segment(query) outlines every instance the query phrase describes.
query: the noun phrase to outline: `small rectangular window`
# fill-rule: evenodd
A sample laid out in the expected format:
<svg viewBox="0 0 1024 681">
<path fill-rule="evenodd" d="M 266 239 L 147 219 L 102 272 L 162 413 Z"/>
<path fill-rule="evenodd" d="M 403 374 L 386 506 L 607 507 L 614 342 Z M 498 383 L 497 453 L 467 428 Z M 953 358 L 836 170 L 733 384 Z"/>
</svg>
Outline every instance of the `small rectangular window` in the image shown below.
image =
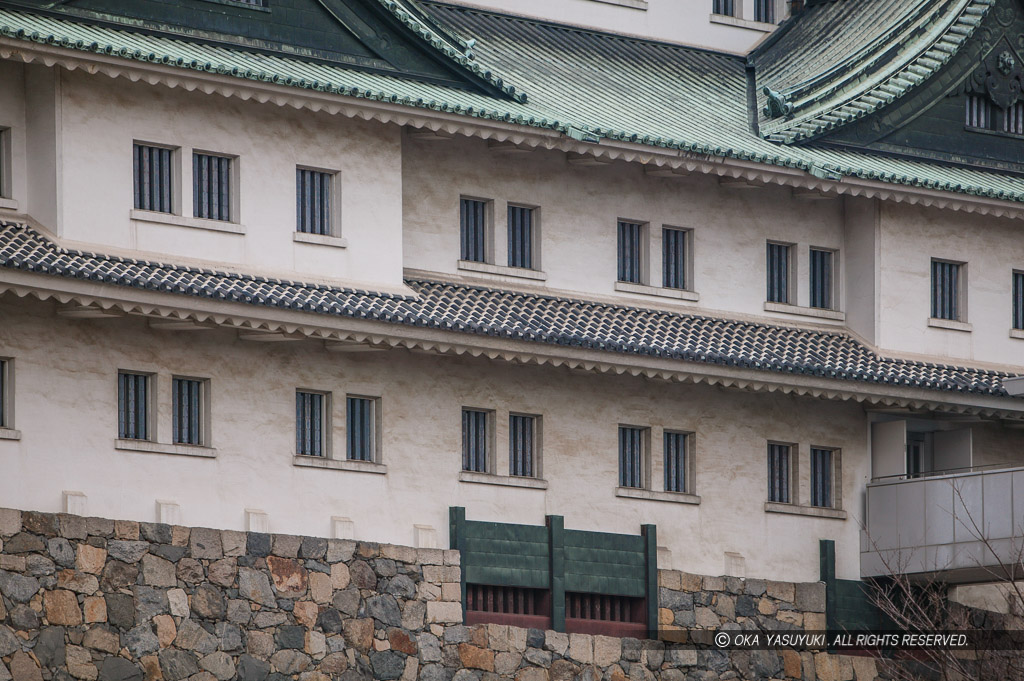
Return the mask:
<svg viewBox="0 0 1024 681">
<path fill-rule="evenodd" d="M 482 200 L 462 198 L 460 204 L 461 260 L 479 262 L 487 262 L 487 202 Z"/>
<path fill-rule="evenodd" d="M 791 261 L 791 245 L 768 242 L 767 247 L 767 257 L 766 261 L 767 277 L 767 291 L 766 298 L 768 302 L 785 303 L 791 303 L 790 279 Z"/>
<path fill-rule="evenodd" d="M 791 445 L 768 443 L 768 481 L 769 501 L 781 503 L 791 503 L 791 493 L 790 489 L 791 479 Z"/>
<path fill-rule="evenodd" d="M 834 252 L 827 250 L 811 248 L 809 252 L 810 256 L 810 308 L 833 309 L 833 261 Z"/>
<path fill-rule="evenodd" d="M 9 128 L 0 128 L 0 198 L 10 198 L 12 190 L 11 185 L 11 165 L 12 161 L 11 146 L 11 133 Z"/>
<path fill-rule="evenodd" d="M 124 439 L 151 440 L 150 413 L 151 375 L 145 374 L 121 371 L 118 375 L 118 438 Z"/>
<path fill-rule="evenodd" d="M 671 228 L 663 228 L 663 284 L 664 288 L 683 289 L 689 288 L 687 267 L 689 231 Z"/>
<path fill-rule="evenodd" d="M 665 490 L 669 492 L 690 492 L 690 482 L 688 478 L 688 435 L 685 433 L 665 431 L 664 436 L 664 456 Z"/>
<path fill-rule="evenodd" d="M 332 235 L 332 195 L 333 173 L 297 168 L 296 173 L 297 220 L 296 231 L 303 233 L 322 235 Z"/>
<path fill-rule="evenodd" d="M 8 428 L 12 427 L 11 408 L 13 401 L 13 396 L 11 388 L 12 383 L 10 374 L 11 361 L 4 359 L 0 359 L 0 428 Z"/>
<path fill-rule="evenodd" d="M 204 387 L 205 381 L 196 379 L 172 378 L 172 436 L 174 444 L 204 445 Z"/>
<path fill-rule="evenodd" d="M 968 95 L 966 98 L 966 118 L 965 123 L 967 127 L 982 129 L 993 130 L 997 129 L 997 109 L 989 98 L 985 95 Z"/>
<path fill-rule="evenodd" d="M 463 442 L 463 470 L 484 473 L 489 472 L 488 458 L 489 454 L 489 428 L 490 412 L 481 410 L 469 409 L 463 409 L 462 416 Z"/>
<path fill-rule="evenodd" d="M 754 11 L 754 20 L 759 22 L 770 23 L 775 23 L 775 0 L 755 0 Z"/>
<path fill-rule="evenodd" d="M 617 276 L 619 281 L 638 284 L 643 283 L 643 274 L 642 270 L 643 264 L 643 224 L 625 221 L 618 221 L 618 259 Z"/>
<path fill-rule="evenodd" d="M 510 476 L 535 477 L 536 432 L 537 417 L 533 416 L 511 414 L 509 424 L 509 462 Z"/>
<path fill-rule="evenodd" d="M 834 504 L 833 495 L 833 479 L 834 453 L 832 449 L 811 448 L 810 453 L 811 477 L 811 506 L 832 508 Z"/>
<path fill-rule="evenodd" d="M 962 320 L 961 288 L 962 284 L 962 264 L 947 261 L 933 260 L 931 266 L 932 271 L 931 284 L 932 288 L 931 303 L 931 314 L 932 318 L 958 321 Z"/>
<path fill-rule="evenodd" d="M 327 453 L 326 432 L 328 394 L 298 390 L 296 394 L 296 454 L 302 456 L 326 457 Z"/>
<path fill-rule="evenodd" d="M 645 488 L 646 484 L 645 465 L 645 457 L 648 429 L 644 428 L 628 426 L 619 426 L 619 483 L 620 487 Z"/>
<path fill-rule="evenodd" d="M 377 399 L 373 398 L 348 396 L 347 401 L 347 458 L 351 460 L 372 462 L 376 461 L 377 448 L 376 415 Z"/>
<path fill-rule="evenodd" d="M 193 194 L 194 216 L 198 218 L 225 221 L 232 221 L 232 159 L 228 157 L 198 153 L 193 153 Z"/>
<path fill-rule="evenodd" d="M 135 209 L 166 213 L 174 213 L 173 199 L 174 179 L 173 149 L 143 144 L 134 144 L 134 205 Z"/>
<path fill-rule="evenodd" d="M 534 260 L 533 247 L 534 209 L 525 207 L 509 205 L 507 213 L 508 221 L 508 266 L 513 267 L 532 269 Z"/>
<path fill-rule="evenodd" d="M 713 0 L 712 5 L 712 12 L 715 14 L 729 16 L 735 16 L 735 0 Z"/>
<path fill-rule="evenodd" d="M 1024 330 L 1024 271 L 1013 272 L 1012 288 L 1013 322 L 1013 328 L 1019 330 Z"/>
</svg>

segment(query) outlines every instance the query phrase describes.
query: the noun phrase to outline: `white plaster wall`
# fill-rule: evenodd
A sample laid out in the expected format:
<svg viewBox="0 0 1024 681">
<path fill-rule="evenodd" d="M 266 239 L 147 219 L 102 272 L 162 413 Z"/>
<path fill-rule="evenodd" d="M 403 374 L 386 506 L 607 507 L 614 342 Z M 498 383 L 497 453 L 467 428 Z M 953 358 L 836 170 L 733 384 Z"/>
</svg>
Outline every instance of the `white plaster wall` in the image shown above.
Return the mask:
<svg viewBox="0 0 1024 681">
<path fill-rule="evenodd" d="M 27 200 L 25 140 L 25 66 L 14 62 L 3 60 L 0 64 L 0 92 L 5 93 L 0 99 L 0 129 L 5 129 L 5 148 L 0 151 L 6 155 L 0 162 L 5 164 L 2 174 L 6 175 L 0 188 L 0 196 L 15 200 L 20 208 Z"/>
<path fill-rule="evenodd" d="M 491 9 L 498 12 L 515 14 L 660 40 L 744 54 L 770 33 L 772 26 L 753 22 L 755 0 L 736 0 L 738 21 L 721 18 L 717 21 L 712 20 L 712 0 L 588 0 L 449 0 L 451 3 Z M 780 19 L 786 12 L 786 0 L 776 0 L 777 15 Z"/>
<path fill-rule="evenodd" d="M 723 574 L 726 552 L 739 552 L 746 560 L 746 576 L 802 581 L 818 578 L 818 539 L 836 539 L 840 577 L 859 577 L 858 518 L 862 517 L 862 489 L 868 475 L 865 415 L 857 405 L 589 374 L 394 351 L 348 355 L 328 352 L 318 343 L 261 344 L 236 341 L 228 330 L 179 333 L 151 331 L 142 319 L 72 320 L 54 316 L 52 304 L 0 297 L 0 356 L 14 357 L 17 440 L 0 440 L 0 498 L 5 506 L 58 512 L 63 489 L 87 494 L 88 514 L 153 522 L 156 499 L 180 503 L 182 524 L 242 529 L 247 507 L 268 512 L 271 531 L 329 536 L 332 515 L 352 518 L 357 538 L 411 545 L 415 525 L 433 525 L 442 545 L 447 545 L 448 506 L 465 505 L 469 519 L 538 524 L 546 514 L 561 514 L 570 528 L 636 533 L 642 523 L 657 523 L 660 543 L 672 552 L 669 567 L 697 573 Z M 157 440 L 169 440 L 171 374 L 211 378 L 213 459 L 114 450 L 116 423 L 116 377 L 118 368 L 157 373 Z M 294 467 L 294 390 L 300 386 L 334 393 L 334 451 L 344 452 L 344 394 L 380 395 L 384 422 L 382 448 L 387 475 Z M 460 482 L 462 406 L 497 409 L 499 462 L 507 452 L 507 411 L 542 415 L 544 475 L 551 485 L 546 491 Z M 651 426 L 656 462 L 663 427 L 696 432 L 696 490 L 700 506 L 616 497 L 618 424 Z M 842 448 L 844 520 L 766 513 L 766 443 L 768 439 L 798 443 L 801 477 L 798 498 L 807 501 L 810 445 Z M 659 465 L 655 465 L 653 489 L 663 489 Z"/>
<path fill-rule="evenodd" d="M 991 217 L 898 204 L 882 204 L 880 231 L 880 279 L 879 344 L 885 351 L 1001 365 L 1017 371 L 1024 366 L 1024 339 L 1011 338 L 1011 272 L 1024 268 L 1024 233 L 1018 220 Z M 929 327 L 930 306 L 931 258 L 966 262 L 967 305 L 966 322 L 972 326 L 970 332 Z"/>
<path fill-rule="evenodd" d="M 402 241 L 400 128 L 194 92 L 187 92 L 74 72 L 62 74 L 62 127 L 64 236 L 71 241 L 222 262 L 271 271 L 395 286 L 401 283 Z M 191 165 L 193 149 L 236 157 L 238 222 L 245 227 L 245 235 L 131 220 L 133 171 L 132 150 L 135 141 L 179 147 L 181 215 L 192 217 Z M 335 197 L 340 201 L 340 236 L 348 240 L 347 249 L 293 242 L 296 223 L 296 166 L 300 165 L 341 173 Z"/>
<path fill-rule="evenodd" d="M 727 311 L 792 320 L 789 315 L 764 312 L 766 240 L 794 243 L 797 248 L 797 304 L 808 305 L 808 248 L 814 246 L 842 251 L 845 242 L 841 200 L 795 201 L 789 187 L 723 188 L 714 177 L 659 178 L 646 175 L 641 165 L 618 162 L 594 168 L 569 164 L 563 152 L 545 151 L 512 154 L 493 150 L 483 141 L 458 138 L 442 142 L 406 138 L 403 169 L 406 267 L 456 274 L 459 255 L 459 196 L 494 199 L 494 230 L 498 265 L 507 265 L 507 202 L 539 206 L 542 265 L 550 288 L 613 296 L 636 303 L 669 301 L 664 298 L 615 292 L 618 218 L 649 223 L 649 285 L 661 286 L 661 230 L 664 225 L 693 229 L 694 288 L 700 295 L 699 304 L 671 301 L 682 309 Z"/>
</svg>

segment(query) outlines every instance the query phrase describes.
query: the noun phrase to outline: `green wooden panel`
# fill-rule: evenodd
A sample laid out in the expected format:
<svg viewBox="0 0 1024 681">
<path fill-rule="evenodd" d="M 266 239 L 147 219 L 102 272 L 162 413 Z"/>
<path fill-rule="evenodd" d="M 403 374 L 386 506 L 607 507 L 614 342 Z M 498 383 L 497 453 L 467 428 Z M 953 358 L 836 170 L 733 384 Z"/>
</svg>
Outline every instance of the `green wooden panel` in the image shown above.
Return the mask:
<svg viewBox="0 0 1024 681">
<path fill-rule="evenodd" d="M 643 554 L 645 547 L 643 536 L 575 530 L 566 530 L 565 546 L 570 547 L 590 548 L 631 552 Z"/>
<path fill-rule="evenodd" d="M 548 541 L 548 532 L 546 527 L 504 523 L 473 521 L 467 521 L 466 526 L 467 537 L 472 538 L 495 539 L 536 543 L 546 545 Z"/>
<path fill-rule="evenodd" d="M 565 533 L 563 516 L 547 516 L 547 527 L 550 543 L 550 562 L 552 605 L 552 627 L 557 631 L 564 632 L 566 615 L 565 596 L 565 572 L 564 543 Z"/>
<path fill-rule="evenodd" d="M 566 574 L 565 581 L 565 590 L 571 592 L 590 593 L 608 595 L 614 595 L 641 598 L 646 597 L 646 587 L 645 570 L 641 569 L 637 578 L 620 578 L 585 575 L 578 575 Z"/>
<path fill-rule="evenodd" d="M 546 565 L 543 570 L 532 570 L 484 566 L 465 566 L 463 571 L 467 583 L 488 585 L 509 586 L 543 589 L 549 588 L 549 571 Z"/>
</svg>

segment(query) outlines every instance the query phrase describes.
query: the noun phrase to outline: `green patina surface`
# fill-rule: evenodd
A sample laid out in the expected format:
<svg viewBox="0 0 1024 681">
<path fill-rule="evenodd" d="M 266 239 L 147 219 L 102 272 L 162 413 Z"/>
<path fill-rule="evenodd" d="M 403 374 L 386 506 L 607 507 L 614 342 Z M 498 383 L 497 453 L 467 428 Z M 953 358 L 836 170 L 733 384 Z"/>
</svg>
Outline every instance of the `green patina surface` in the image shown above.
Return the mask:
<svg viewBox="0 0 1024 681">
<path fill-rule="evenodd" d="M 1019 202 L 1024 201 L 1024 176 L 956 164 L 896 157 L 867 150 L 811 145 L 784 145 L 762 138 L 751 127 L 747 64 L 741 57 L 545 23 L 452 5 L 422 3 L 422 15 L 410 5 L 376 0 L 402 20 L 407 29 L 441 51 L 451 50 L 448 58 L 500 87 L 505 96 L 492 95 L 480 89 L 450 86 L 408 76 L 391 75 L 351 65 L 323 63 L 168 36 L 9 9 L 0 9 L 0 36 L 77 50 L 332 94 L 556 131 L 577 139 L 597 143 L 614 140 L 703 157 L 731 158 L 804 171 L 818 177 L 836 180 L 847 176 L 882 182 Z M 943 20 L 967 16 L 996 0 L 950 1 Z M 470 58 L 455 47 L 459 40 L 476 40 Z M 907 13 L 920 5 L 920 0 L 895 2 Z M 851 3 L 825 3 L 808 11 L 813 12 Z M 862 42 L 872 43 L 867 28 Z"/>
<path fill-rule="evenodd" d="M 836 578 L 835 563 L 835 540 L 820 540 L 820 578 L 826 585 L 826 626 L 831 631 L 852 631 L 856 630 L 873 631 L 893 630 L 897 628 L 874 603 L 870 584 L 859 580 L 845 580 Z"/>
</svg>

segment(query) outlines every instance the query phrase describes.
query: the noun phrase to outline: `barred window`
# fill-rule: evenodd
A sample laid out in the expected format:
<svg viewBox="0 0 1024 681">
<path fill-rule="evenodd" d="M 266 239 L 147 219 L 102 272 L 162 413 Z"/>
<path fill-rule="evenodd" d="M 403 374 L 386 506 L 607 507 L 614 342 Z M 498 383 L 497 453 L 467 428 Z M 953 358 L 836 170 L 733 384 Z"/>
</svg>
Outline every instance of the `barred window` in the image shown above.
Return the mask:
<svg viewBox="0 0 1024 681">
<path fill-rule="evenodd" d="M 690 492 L 687 472 L 688 460 L 687 444 L 688 435 L 684 433 L 665 431 L 664 436 L 664 456 L 665 490 L 671 492 Z"/>
<path fill-rule="evenodd" d="M 767 23 L 775 23 L 775 0 L 755 0 L 754 13 L 754 20 Z"/>
<path fill-rule="evenodd" d="M 618 221 L 618 270 L 617 275 L 619 281 L 640 284 L 643 280 L 642 268 L 643 264 L 642 250 L 643 246 L 643 225 L 638 223 L 623 221 Z"/>
<path fill-rule="evenodd" d="M 194 216 L 200 218 L 224 221 L 232 221 L 232 158 L 200 153 L 193 153 L 193 194 Z"/>
<path fill-rule="evenodd" d="M 995 106 L 987 96 L 981 95 L 968 95 L 966 99 L 966 126 L 981 129 L 996 129 L 997 113 Z"/>
<path fill-rule="evenodd" d="M 833 449 L 811 448 L 810 453 L 811 477 L 811 506 L 831 508 L 833 505 L 833 470 L 834 462 Z"/>
<path fill-rule="evenodd" d="M 133 156 L 134 174 L 134 205 L 135 209 L 167 213 L 174 213 L 173 198 L 173 149 L 141 144 L 135 144 Z"/>
<path fill-rule="evenodd" d="M 357 397 L 349 396 L 347 400 L 347 458 L 350 460 L 376 462 L 377 446 L 376 419 L 376 398 Z"/>
<path fill-rule="evenodd" d="M 11 388 L 12 382 L 9 375 L 11 364 L 10 360 L 0 359 L 0 428 L 8 428 L 12 427 L 11 407 L 13 402 L 13 396 Z"/>
<path fill-rule="evenodd" d="M 833 251 L 811 248 L 809 252 L 810 258 L 810 307 L 824 309 L 833 309 Z"/>
<path fill-rule="evenodd" d="M 791 503 L 790 483 L 791 479 L 791 445 L 768 443 L 768 483 L 769 501 L 781 503 Z"/>
<path fill-rule="evenodd" d="M 296 231 L 303 233 L 322 235 L 332 235 L 331 213 L 332 209 L 332 195 L 333 173 L 297 168 L 296 173 L 297 221 Z"/>
<path fill-rule="evenodd" d="M 767 276 L 767 301 L 779 303 L 791 303 L 791 293 L 790 289 L 791 245 L 768 242 L 767 247 L 767 258 L 766 262 Z"/>
<path fill-rule="evenodd" d="M 931 284 L 931 314 L 932 318 L 959 321 L 962 317 L 961 293 L 962 277 L 962 264 L 938 260 L 933 260 L 931 266 L 932 271 Z"/>
<path fill-rule="evenodd" d="M 172 437 L 175 444 L 204 445 L 203 423 L 205 418 L 204 409 L 204 381 L 196 379 L 174 378 L 172 382 Z"/>
<path fill-rule="evenodd" d="M 1002 130 L 1007 133 L 1019 135 L 1024 135 L 1024 102 L 1017 102 L 1003 112 L 1003 121 Z"/>
<path fill-rule="evenodd" d="M 688 230 L 683 230 L 671 228 L 663 228 L 663 284 L 664 288 L 687 289 L 689 285 L 687 274 L 688 243 L 690 234 Z"/>
<path fill-rule="evenodd" d="M 145 374 L 121 371 L 118 375 L 118 438 L 125 439 L 147 440 L 151 438 L 150 430 L 150 391 L 151 375 Z"/>
<path fill-rule="evenodd" d="M 462 416 L 463 442 L 463 470 L 484 473 L 489 472 L 488 460 L 489 450 L 489 435 L 488 431 L 490 412 L 476 409 L 463 409 Z"/>
<path fill-rule="evenodd" d="M 0 128 L 0 197 L 9 198 L 11 194 L 10 178 L 11 170 L 11 136 L 10 129 L 4 128 Z"/>
<path fill-rule="evenodd" d="M 487 202 L 482 200 L 462 198 L 460 204 L 461 260 L 484 263 L 487 259 Z"/>
<path fill-rule="evenodd" d="M 619 483 L 620 487 L 645 488 L 645 463 L 644 458 L 648 429 L 644 428 L 628 426 L 619 426 Z"/>
<path fill-rule="evenodd" d="M 1013 328 L 1019 330 L 1024 330 L 1024 271 L 1013 273 L 1012 294 L 1013 316 Z"/>
<path fill-rule="evenodd" d="M 328 394 L 298 390 L 296 394 L 296 454 L 302 456 L 310 456 L 323 457 L 327 455 L 326 436 L 326 430 Z"/>
<path fill-rule="evenodd" d="M 735 16 L 735 7 L 734 0 L 713 0 L 712 5 L 712 13 L 727 16 Z"/>
<path fill-rule="evenodd" d="M 537 417 L 533 416 L 511 414 L 509 424 L 509 467 L 511 476 L 532 477 L 536 476 L 535 469 L 536 435 Z"/>
<path fill-rule="evenodd" d="M 507 213 L 508 221 L 508 266 L 513 267 L 534 269 L 533 239 L 534 219 L 534 209 L 525 207 L 509 205 Z"/>
</svg>

